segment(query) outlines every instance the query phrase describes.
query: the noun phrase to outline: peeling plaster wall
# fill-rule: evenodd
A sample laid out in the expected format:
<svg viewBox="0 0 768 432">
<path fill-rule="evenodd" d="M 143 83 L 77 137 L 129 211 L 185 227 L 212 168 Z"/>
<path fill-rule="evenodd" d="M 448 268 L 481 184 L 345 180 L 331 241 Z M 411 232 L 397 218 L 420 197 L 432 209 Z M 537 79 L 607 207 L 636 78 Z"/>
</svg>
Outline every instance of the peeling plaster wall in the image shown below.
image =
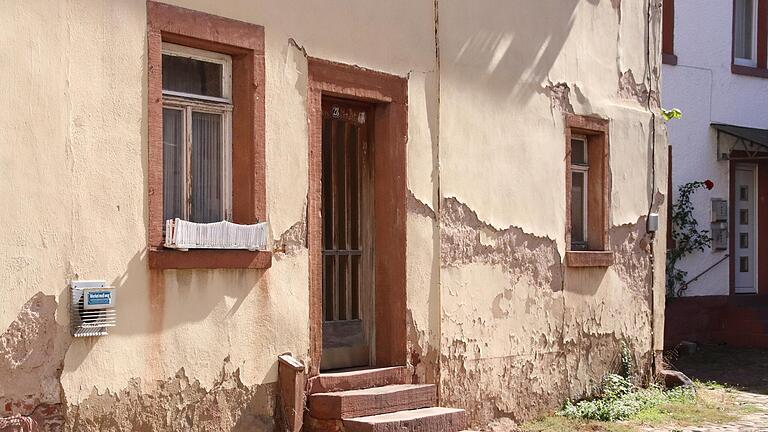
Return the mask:
<svg viewBox="0 0 768 432">
<path fill-rule="evenodd" d="M 436 104 L 433 3 L 400 1 L 372 5 L 336 1 L 313 4 L 303 1 L 168 1 L 180 6 L 263 25 L 266 30 L 266 142 L 268 215 L 277 252 L 270 270 L 167 271 L 150 273 L 147 266 L 146 9 L 144 0 L 118 1 L 85 0 L 16 2 L 0 0 L 0 55 L 13 61 L 0 62 L 0 73 L 6 80 L 0 93 L 0 125 L 4 131 L 0 148 L 0 192 L 4 197 L 0 218 L 6 225 L 0 233 L 0 270 L 4 295 L 0 307 L 0 332 L 22 326 L 22 336 L 44 331 L 40 339 L 56 346 L 32 362 L 13 360 L 28 350 L 21 337 L 0 345 L 0 371 L 0 400 L 12 403 L 1 415 L 16 413 L 30 415 L 46 403 L 68 408 L 67 427 L 79 430 L 194 430 L 264 429 L 247 420 L 272 417 L 278 354 L 289 351 L 304 359 L 309 352 L 308 255 L 305 241 L 308 158 L 306 55 L 363 66 L 402 76 L 414 75 L 408 90 L 419 105 L 410 114 L 414 142 L 422 142 L 427 148 L 411 153 L 411 186 L 424 199 L 431 202 L 433 157 L 431 129 L 436 131 Z M 71 340 L 68 335 L 68 284 L 71 280 L 104 278 L 118 288 L 118 325 L 107 338 Z M 414 324 L 427 333 L 432 331 L 424 299 L 414 300 Z M 420 256 L 420 249 L 409 249 L 415 272 L 436 268 L 431 254 Z M 24 305 L 40 291 L 45 297 L 45 316 L 28 315 Z M 30 369 L 43 381 L 6 378 Z M 130 409 L 128 400 L 153 407 L 146 412 Z M 424 241 L 433 249 L 432 228 L 428 228 Z M 421 280 L 411 289 L 421 293 Z"/>
<path fill-rule="evenodd" d="M 663 246 L 645 234 L 645 217 L 655 196 L 654 211 L 659 211 L 666 185 L 664 128 L 658 118 L 653 121 L 647 106 L 658 108 L 660 10 L 654 5 L 651 12 L 649 67 L 646 71 L 646 2 L 561 0 L 537 2 L 535 12 L 525 13 L 527 2 L 496 0 L 472 9 L 455 2 L 440 2 L 440 179 L 441 313 L 440 378 L 442 403 L 468 409 L 473 422 L 481 424 L 495 417 L 527 418 L 560 405 L 565 398 L 585 396 L 595 389 L 604 373 L 615 368 L 621 340 L 629 343 L 642 377 L 649 377 L 652 354 L 660 349 L 663 324 L 663 265 L 651 275 L 651 247 L 657 262 L 663 263 Z M 562 263 L 565 252 L 565 143 L 564 116 L 566 112 L 610 118 L 611 220 L 609 239 L 617 263 L 608 268 L 568 268 Z M 650 157 L 655 138 L 656 160 Z"/>
<path fill-rule="evenodd" d="M 270 270 L 149 271 L 147 266 L 146 17 L 144 1 L 69 0 L 60 2 L 0 0 L 0 55 L 16 61 L 0 63 L 0 73 L 8 79 L 0 93 L 0 192 L 5 198 L 0 210 L 0 279 L 5 283 L 0 315 L 0 396 L 2 415 L 21 414 L 39 420 L 50 430 L 229 430 L 274 428 L 276 355 L 289 351 L 306 360 L 309 348 L 308 262 L 306 223 L 308 178 L 307 55 L 408 77 L 407 246 L 408 360 L 417 381 L 439 383 L 441 403 L 468 408 L 475 424 L 497 416 L 526 417 L 592 390 L 615 361 L 618 340 L 627 338 L 644 367 L 657 344 L 650 339 L 651 304 L 655 304 L 656 329 L 664 302 L 652 303 L 644 218 L 655 190 L 666 191 L 666 173 L 657 168 L 655 189 L 649 155 L 651 118 L 644 103 L 656 104 L 657 40 L 652 38 L 652 87 L 645 85 L 645 10 L 640 2 L 548 0 L 531 7 L 528 2 L 493 0 L 482 7 L 456 2 L 350 2 L 174 0 L 168 3 L 262 25 L 266 34 L 266 154 L 268 215 L 277 252 Z M 573 270 L 563 267 L 565 210 L 563 111 L 611 118 L 612 215 L 611 242 L 618 263 L 609 270 Z M 106 338 L 73 340 L 68 334 L 68 284 L 72 279 L 104 279 L 118 287 L 118 325 Z M 662 125 L 656 125 L 657 148 L 664 148 Z M 663 166 L 666 153 L 657 151 L 656 167 Z M 654 10 L 652 35 L 658 32 L 658 14 Z M 663 251 L 656 243 L 656 258 L 663 263 Z M 656 271 L 656 287 L 664 277 Z"/>
</svg>

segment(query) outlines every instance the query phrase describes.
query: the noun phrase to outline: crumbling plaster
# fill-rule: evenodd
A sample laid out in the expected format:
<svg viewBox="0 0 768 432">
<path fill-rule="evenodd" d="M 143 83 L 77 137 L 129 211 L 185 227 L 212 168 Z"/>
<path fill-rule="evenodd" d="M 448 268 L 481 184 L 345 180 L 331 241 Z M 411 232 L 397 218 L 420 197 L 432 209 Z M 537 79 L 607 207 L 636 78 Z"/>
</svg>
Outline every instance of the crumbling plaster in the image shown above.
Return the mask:
<svg viewBox="0 0 768 432">
<path fill-rule="evenodd" d="M 148 271 L 146 257 L 146 28 L 145 3 L 72 0 L 52 5 L 45 1 L 8 2 L 0 19 L 0 55 L 19 61 L 0 65 L 0 71 L 9 78 L 0 111 L 0 129 L 7 131 L 0 149 L 0 184 L 7 199 L 0 213 L 11 224 L 0 233 L 0 275 L 10 288 L 0 305 L 0 329 L 11 328 L 41 291 L 45 304 L 44 326 L 54 348 L 36 370 L 48 382 L 60 381 L 59 399 L 50 399 L 69 408 L 68 427 L 84 431 L 104 427 L 155 430 L 165 428 L 227 429 L 266 420 L 273 408 L 276 355 L 289 351 L 305 360 L 309 351 L 306 226 L 308 152 L 306 55 L 365 67 L 408 78 L 407 292 L 409 359 L 417 380 L 440 383 L 441 403 L 469 408 L 474 424 L 496 416 L 527 415 L 590 391 L 613 363 L 619 339 L 637 348 L 638 364 L 646 364 L 651 351 L 648 252 L 643 222 L 653 191 L 648 151 L 651 116 L 635 94 L 645 73 L 644 2 L 556 0 L 538 2 L 534 13 L 526 1 L 493 0 L 481 7 L 452 2 L 399 1 L 351 5 L 340 0 L 315 5 L 298 0 L 279 3 L 195 0 L 167 2 L 261 25 L 266 28 L 266 150 L 268 215 L 277 252 L 269 271 Z M 618 263 L 610 269 L 572 270 L 563 267 L 565 211 L 563 110 L 611 119 L 612 214 L 611 243 Z M 72 341 L 67 335 L 68 281 L 79 278 L 105 278 L 119 289 L 118 326 L 105 338 Z M 15 381 L 0 396 L 17 399 L 25 392 L 51 396 L 31 382 Z M 125 405 L 129 402 L 158 405 L 143 416 Z M 657 169 L 655 189 L 665 191 L 666 172 Z M 663 127 L 658 126 L 657 149 L 664 145 Z M 665 152 L 657 152 L 656 166 L 664 166 Z M 652 34 L 658 30 L 658 16 L 654 13 Z M 627 88 L 629 71 L 636 82 Z M 440 27 L 435 35 L 437 4 Z M 656 287 L 664 282 L 656 270 Z M 664 257 L 657 241 L 656 257 Z M 19 354 L 6 348 L 2 356 Z"/>
<path fill-rule="evenodd" d="M 377 5 L 324 4 L 253 2 L 168 1 L 184 7 L 259 24 L 266 28 L 266 140 L 268 217 L 277 247 L 285 245 L 285 252 L 277 251 L 270 271 L 221 270 L 149 272 L 146 259 L 146 43 L 146 8 L 144 0 L 114 2 L 75 0 L 53 4 L 42 1 L 4 3 L 0 23 L 3 57 L 19 60 L 0 66 L 4 76 L 10 77 L 0 113 L 6 145 L 0 148 L 1 178 L 6 199 L 1 219 L 13 222 L 0 233 L 0 274 L 7 283 L 7 294 L 0 306 L 0 329 L 9 328 L 26 302 L 39 290 L 57 300 L 56 323 L 68 331 L 68 281 L 79 278 L 104 278 L 118 289 L 118 326 L 105 338 L 68 341 L 69 349 L 55 352 L 44 363 L 47 379 L 60 379 L 50 370 L 60 370 L 61 395 L 73 412 L 95 412 L 81 407 L 118 403 L 113 395 L 150 393 L 154 382 L 167 382 L 182 369 L 184 379 L 199 386 L 200 392 L 213 392 L 220 384 L 218 366 L 225 357 L 246 389 L 269 385 L 276 380 L 276 355 L 289 351 L 304 359 L 308 351 L 308 254 L 305 246 L 308 150 L 306 114 L 307 62 L 300 45 L 316 57 L 358 65 L 402 76 L 414 75 L 408 91 L 422 107 L 408 115 L 414 131 L 429 131 L 437 115 L 434 85 L 434 17 L 432 4 L 401 1 Z M 428 167 L 421 180 L 416 170 L 409 175 L 413 188 L 431 194 L 433 158 L 428 149 L 422 165 L 418 151 L 408 157 L 414 164 Z M 18 393 L 41 393 L 29 383 L 18 383 Z M 423 139 L 431 149 L 433 139 L 427 132 Z M 89 422 L 81 414 L 81 428 Z M 226 429 L 227 420 L 222 417 L 220 427 Z M 164 406 L 174 399 L 159 399 Z"/>
<path fill-rule="evenodd" d="M 593 391 L 604 373 L 613 369 L 622 340 L 631 346 L 641 371 L 647 378 L 654 352 L 661 349 L 660 336 L 663 324 L 663 264 L 651 272 L 651 259 L 663 263 L 664 247 L 645 233 L 645 217 L 651 208 L 651 199 L 666 188 L 666 141 L 662 122 L 649 111 L 648 94 L 658 93 L 658 34 L 660 17 L 657 3 L 650 2 L 650 32 L 646 28 L 646 2 L 570 1 L 541 4 L 536 14 L 500 13 L 504 8 L 501 1 L 469 10 L 453 3 L 440 3 L 440 167 L 441 325 L 440 370 L 442 403 L 468 408 L 472 421 L 480 424 L 498 415 L 521 419 L 560 405 L 565 398 L 583 396 Z M 617 263 L 608 268 L 573 269 L 561 264 L 565 251 L 565 173 L 564 112 L 610 118 L 611 213 L 609 239 Z M 651 97 L 650 108 L 658 109 L 657 98 Z"/>
</svg>

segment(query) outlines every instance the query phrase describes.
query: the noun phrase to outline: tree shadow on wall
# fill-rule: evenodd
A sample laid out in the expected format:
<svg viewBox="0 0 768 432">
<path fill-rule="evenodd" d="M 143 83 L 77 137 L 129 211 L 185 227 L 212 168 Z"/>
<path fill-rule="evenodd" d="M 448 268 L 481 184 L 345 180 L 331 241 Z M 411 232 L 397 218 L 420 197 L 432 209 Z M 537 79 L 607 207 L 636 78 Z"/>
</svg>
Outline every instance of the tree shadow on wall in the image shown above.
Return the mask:
<svg viewBox="0 0 768 432">
<path fill-rule="evenodd" d="M 478 82 L 483 88 L 498 92 L 498 96 L 514 99 L 524 104 L 540 90 L 558 57 L 573 27 L 577 5 L 585 1 L 597 7 L 599 0 L 543 0 L 535 2 L 524 0 L 492 0 L 483 3 L 483 7 L 454 9 L 446 7 L 440 9 L 441 24 L 446 21 L 451 28 L 440 33 L 441 44 L 450 47 L 458 46 L 458 52 L 444 52 L 442 60 L 453 63 L 453 78 L 460 82 Z M 451 15 L 461 13 L 460 17 Z M 455 25 L 458 21 L 464 25 Z"/>
</svg>

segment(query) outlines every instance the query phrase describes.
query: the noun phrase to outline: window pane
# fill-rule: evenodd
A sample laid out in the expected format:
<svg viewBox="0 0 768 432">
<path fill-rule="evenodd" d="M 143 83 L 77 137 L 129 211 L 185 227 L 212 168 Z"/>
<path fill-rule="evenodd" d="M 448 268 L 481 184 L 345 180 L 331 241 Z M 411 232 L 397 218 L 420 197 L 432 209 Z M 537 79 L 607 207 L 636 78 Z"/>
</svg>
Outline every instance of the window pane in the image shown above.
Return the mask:
<svg viewBox="0 0 768 432">
<path fill-rule="evenodd" d="M 748 59 L 752 59 L 753 55 L 754 33 L 753 29 L 754 19 L 754 0 L 736 0 L 735 5 L 735 15 L 734 19 L 735 23 L 734 38 L 734 53 L 736 58 Z"/>
<path fill-rule="evenodd" d="M 183 163 L 184 159 L 183 136 L 183 111 L 174 109 L 163 108 L 163 176 L 164 220 L 183 217 L 182 210 L 184 205 L 183 182 Z"/>
<path fill-rule="evenodd" d="M 162 74 L 163 90 L 167 90 L 194 94 L 213 97 L 222 97 L 222 80 L 223 68 L 221 64 L 203 61 L 190 58 L 164 54 L 162 62 Z"/>
<path fill-rule="evenodd" d="M 749 225 L 749 213 L 748 209 L 740 209 L 739 214 L 740 225 Z"/>
<path fill-rule="evenodd" d="M 572 243 L 585 243 L 585 222 L 584 218 L 585 202 L 585 176 L 583 172 L 572 172 L 571 200 L 571 233 Z"/>
<path fill-rule="evenodd" d="M 192 112 L 192 152 L 191 156 L 192 208 L 190 221 L 203 223 L 214 222 L 223 220 L 222 201 L 223 172 L 222 167 L 223 158 L 222 139 L 222 115 L 202 112 Z"/>
<path fill-rule="evenodd" d="M 586 165 L 587 163 L 586 141 L 579 139 L 571 139 L 571 163 L 579 165 Z"/>
<path fill-rule="evenodd" d="M 748 233 L 740 233 L 740 248 L 743 249 L 748 249 L 749 247 L 749 238 Z"/>
</svg>

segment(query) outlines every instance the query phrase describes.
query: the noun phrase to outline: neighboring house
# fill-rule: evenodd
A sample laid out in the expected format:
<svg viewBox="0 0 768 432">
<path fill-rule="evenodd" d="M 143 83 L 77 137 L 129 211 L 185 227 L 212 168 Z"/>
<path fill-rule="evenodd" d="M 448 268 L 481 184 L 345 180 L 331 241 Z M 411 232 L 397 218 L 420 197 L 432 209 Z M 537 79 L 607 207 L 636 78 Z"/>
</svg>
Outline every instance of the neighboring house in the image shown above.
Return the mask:
<svg viewBox="0 0 768 432">
<path fill-rule="evenodd" d="M 561 406 L 565 400 L 593 394 L 605 373 L 616 369 L 622 342 L 631 349 L 640 377 L 648 379 L 663 343 L 665 232 L 647 233 L 647 216 L 665 211 L 667 144 L 657 102 L 661 56 L 661 10 L 655 2 L 566 0 L 457 2 L 429 1 L 173 1 L 174 5 L 134 0 L 27 1 L 5 2 L 0 14 L 1 188 L 0 416 L 23 414 L 52 431 L 63 424 L 70 430 L 272 430 L 280 420 L 293 429 L 302 421 L 304 394 L 309 393 L 305 430 L 364 427 L 366 422 L 337 419 L 407 409 L 380 421 L 455 430 L 503 416 L 522 420 Z M 114 287 L 116 325 L 100 336 L 71 337 L 77 320 L 111 318 L 107 312 L 87 310 L 71 283 L 99 279 Z M 177 218 L 201 223 L 226 220 L 245 225 L 267 221 L 272 242 L 267 250 L 226 249 L 236 245 L 258 246 L 259 228 L 201 227 L 165 221 Z M 219 249 L 195 249 L 203 237 L 221 242 Z M 86 294 L 87 301 L 109 302 L 108 292 Z M 377 386 L 354 394 L 332 391 Z M 354 372 L 328 373 L 336 368 L 357 368 Z"/>
<path fill-rule="evenodd" d="M 745 0 L 706 2 L 694 0 L 666 0 L 664 27 L 663 106 L 680 108 L 684 118 L 672 121 L 668 127 L 671 148 L 672 184 L 676 200 L 678 187 L 690 182 L 710 179 L 714 184 L 712 190 L 701 189 L 694 194 L 694 213 L 700 228 L 712 231 L 713 245 L 702 252 L 691 255 L 682 262 L 681 269 L 688 273 L 682 297 L 668 301 L 666 333 L 667 344 L 674 345 L 683 340 L 724 343 L 746 346 L 768 346 L 768 66 L 768 0 Z"/>
</svg>

